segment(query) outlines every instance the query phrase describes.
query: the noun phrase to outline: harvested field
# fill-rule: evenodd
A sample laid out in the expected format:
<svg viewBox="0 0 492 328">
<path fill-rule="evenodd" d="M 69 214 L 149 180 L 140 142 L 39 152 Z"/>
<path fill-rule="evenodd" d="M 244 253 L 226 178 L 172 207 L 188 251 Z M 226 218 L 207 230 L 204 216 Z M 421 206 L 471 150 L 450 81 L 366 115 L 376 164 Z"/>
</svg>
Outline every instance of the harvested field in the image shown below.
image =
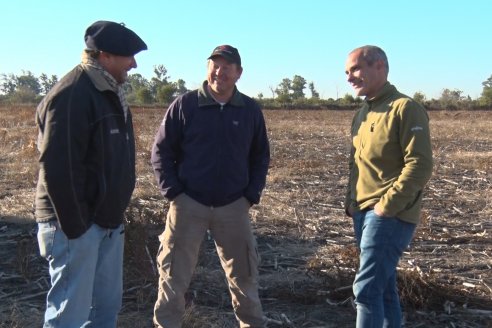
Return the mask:
<svg viewBox="0 0 492 328">
<path fill-rule="evenodd" d="M 347 180 L 347 157 L 349 146 L 349 128 L 353 111 L 265 110 L 271 145 L 272 159 L 266 188 L 260 205 L 253 207 L 251 213 L 262 259 L 260 270 L 261 296 L 270 327 L 354 327 L 355 321 L 351 285 L 357 266 L 357 257 L 351 222 L 344 214 L 342 206 Z M 407 327 L 492 327 L 492 112 L 443 111 L 430 113 L 435 163 L 434 174 L 426 189 L 422 222 L 410 247 L 400 264 L 398 278 Z M 34 107 L 2 107 L 0 114 L 0 328 L 39 327 L 42 322 L 45 295 L 49 285 L 47 266 L 38 254 L 32 209 L 37 171 L 37 153 L 35 145 Z M 150 165 L 150 146 L 164 110 L 135 108 L 133 112 L 137 137 L 138 177 L 137 185 L 127 216 L 124 303 L 118 327 L 151 327 L 152 310 L 156 295 L 157 278 L 154 266 L 158 235 L 163 229 L 168 204 L 157 191 Z M 189 304 L 184 327 L 236 327 L 224 278 L 211 240 L 205 238 L 199 263 L 187 298 Z"/>
</svg>

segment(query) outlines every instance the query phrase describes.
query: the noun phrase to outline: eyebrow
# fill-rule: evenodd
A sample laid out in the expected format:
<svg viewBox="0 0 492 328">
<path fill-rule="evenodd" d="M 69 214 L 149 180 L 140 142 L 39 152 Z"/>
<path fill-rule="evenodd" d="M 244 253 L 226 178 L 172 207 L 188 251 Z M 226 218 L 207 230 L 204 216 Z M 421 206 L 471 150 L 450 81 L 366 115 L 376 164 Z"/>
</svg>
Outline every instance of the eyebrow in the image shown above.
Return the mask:
<svg viewBox="0 0 492 328">
<path fill-rule="evenodd" d="M 360 68 L 360 66 L 361 65 L 357 64 L 352 66 L 348 69 L 350 70 L 345 70 L 345 74 L 349 74 L 347 73 L 352 72 Z"/>
</svg>

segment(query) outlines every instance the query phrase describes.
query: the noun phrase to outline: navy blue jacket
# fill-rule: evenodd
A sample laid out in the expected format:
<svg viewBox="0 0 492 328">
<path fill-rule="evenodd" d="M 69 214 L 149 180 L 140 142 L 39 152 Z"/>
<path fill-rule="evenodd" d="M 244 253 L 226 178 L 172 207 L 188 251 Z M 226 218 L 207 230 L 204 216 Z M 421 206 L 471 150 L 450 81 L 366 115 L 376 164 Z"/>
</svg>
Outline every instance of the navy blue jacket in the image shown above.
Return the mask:
<svg viewBox="0 0 492 328">
<path fill-rule="evenodd" d="M 269 144 L 263 115 L 259 106 L 253 99 L 241 93 L 236 89 L 232 99 L 224 105 L 217 103 L 206 90 L 206 80 L 201 88 L 187 93 L 179 97 L 170 105 L 158 130 L 152 150 L 152 164 L 162 195 L 171 200 L 183 192 L 197 201 L 207 206 L 224 206 L 244 196 L 252 203 L 258 204 L 265 184 L 270 158 Z"/>
</svg>

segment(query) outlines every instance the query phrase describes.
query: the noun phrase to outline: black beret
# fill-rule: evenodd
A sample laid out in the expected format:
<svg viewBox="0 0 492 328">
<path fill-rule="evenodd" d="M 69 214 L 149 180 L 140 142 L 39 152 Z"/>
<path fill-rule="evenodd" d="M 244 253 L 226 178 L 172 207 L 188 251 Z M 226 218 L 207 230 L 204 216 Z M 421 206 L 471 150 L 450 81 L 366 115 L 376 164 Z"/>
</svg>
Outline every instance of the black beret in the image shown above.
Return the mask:
<svg viewBox="0 0 492 328">
<path fill-rule="evenodd" d="M 87 28 L 84 38 L 88 49 L 102 51 L 116 55 L 123 56 L 133 56 L 143 50 L 147 50 L 147 46 L 143 40 L 133 31 L 125 27 L 123 23 L 121 24 L 109 21 L 97 21 Z"/>
</svg>

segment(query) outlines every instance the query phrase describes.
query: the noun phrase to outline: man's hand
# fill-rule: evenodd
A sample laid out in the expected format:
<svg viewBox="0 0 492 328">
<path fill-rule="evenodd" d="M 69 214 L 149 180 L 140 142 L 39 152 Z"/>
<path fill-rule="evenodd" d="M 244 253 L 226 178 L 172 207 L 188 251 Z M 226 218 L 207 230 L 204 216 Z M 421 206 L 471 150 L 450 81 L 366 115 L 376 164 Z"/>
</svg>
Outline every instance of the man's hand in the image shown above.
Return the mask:
<svg viewBox="0 0 492 328">
<path fill-rule="evenodd" d="M 381 203 L 377 203 L 374 207 L 374 213 L 379 216 L 381 216 L 379 217 L 385 216 L 384 210 L 383 210 L 381 205 L 379 204 Z"/>
</svg>

